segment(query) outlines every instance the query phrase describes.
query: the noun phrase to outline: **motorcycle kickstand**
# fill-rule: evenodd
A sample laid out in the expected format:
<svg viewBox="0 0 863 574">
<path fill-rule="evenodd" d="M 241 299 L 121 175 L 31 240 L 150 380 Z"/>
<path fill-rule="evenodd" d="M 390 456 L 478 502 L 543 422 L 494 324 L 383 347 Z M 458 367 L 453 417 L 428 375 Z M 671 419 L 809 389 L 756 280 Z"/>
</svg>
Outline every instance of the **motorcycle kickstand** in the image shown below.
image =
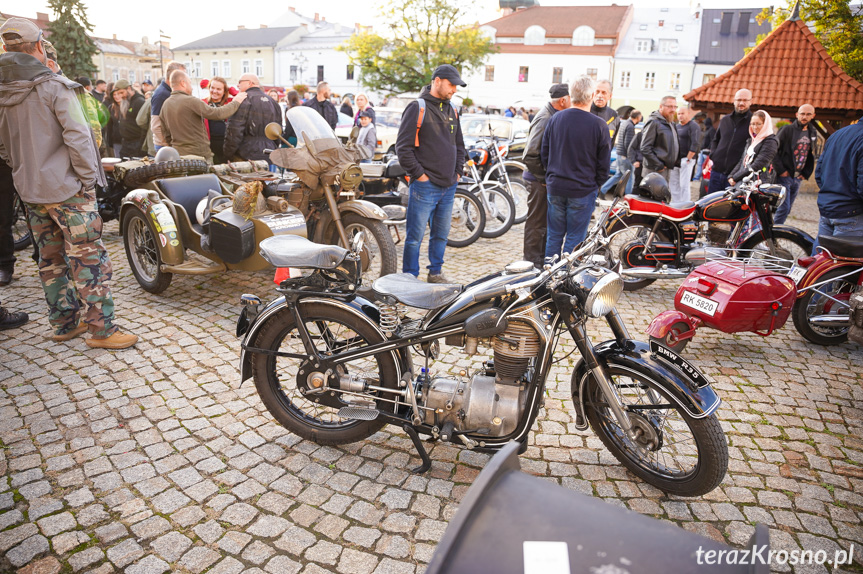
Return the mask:
<svg viewBox="0 0 863 574">
<path fill-rule="evenodd" d="M 417 474 L 422 474 L 428 471 L 432 467 L 432 462 L 415 429 L 411 426 L 405 423 L 402 428 L 408 435 L 422 460 L 422 465 L 411 470 L 412 473 Z"/>
</svg>

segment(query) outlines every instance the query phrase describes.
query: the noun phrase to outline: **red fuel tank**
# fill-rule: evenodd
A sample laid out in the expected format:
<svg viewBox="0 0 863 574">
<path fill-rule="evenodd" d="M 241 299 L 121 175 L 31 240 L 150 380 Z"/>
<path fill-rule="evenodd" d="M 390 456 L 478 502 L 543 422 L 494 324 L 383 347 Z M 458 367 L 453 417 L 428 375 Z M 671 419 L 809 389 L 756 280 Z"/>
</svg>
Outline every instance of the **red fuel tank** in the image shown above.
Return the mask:
<svg viewBox="0 0 863 574">
<path fill-rule="evenodd" d="M 748 331 L 771 331 L 782 327 L 790 315 L 796 296 L 796 285 L 790 278 L 741 261 L 714 261 L 695 268 L 684 281 L 675 295 L 675 309 L 699 318 L 708 326 L 728 333 Z"/>
</svg>

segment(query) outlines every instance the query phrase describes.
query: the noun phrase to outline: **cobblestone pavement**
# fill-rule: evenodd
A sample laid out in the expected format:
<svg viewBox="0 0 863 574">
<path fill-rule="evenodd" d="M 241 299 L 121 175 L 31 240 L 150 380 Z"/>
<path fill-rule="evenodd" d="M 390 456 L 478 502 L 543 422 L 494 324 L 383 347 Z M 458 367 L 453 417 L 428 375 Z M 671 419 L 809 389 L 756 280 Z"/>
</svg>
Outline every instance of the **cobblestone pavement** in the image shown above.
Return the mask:
<svg viewBox="0 0 863 574">
<path fill-rule="evenodd" d="M 115 221 L 107 225 L 106 241 L 114 264 L 114 289 L 120 325 L 142 338 L 136 348 L 119 352 L 89 349 L 81 338 L 61 344 L 51 342 L 41 290 L 31 261 L 18 262 L 15 282 L 0 292 L 4 305 L 29 312 L 34 319 L 22 329 L 0 333 L 0 557 L 0 571 L 29 573 L 80 572 L 303 573 L 336 572 L 345 574 L 422 572 L 460 501 L 489 456 L 439 444 L 432 449 L 433 470 L 425 476 L 411 476 L 405 469 L 419 462 L 403 432 L 389 427 L 366 441 L 339 448 L 321 447 L 288 433 L 266 412 L 252 384 L 239 385 L 238 342 L 234 334 L 240 293 L 272 297 L 271 273 L 179 278 L 161 297 L 142 292 L 129 270 Z M 593 433 L 574 431 L 569 385 L 573 357 L 553 369 L 547 399 L 521 461 L 523 470 L 563 486 L 738 546 L 745 544 L 757 522 L 769 525 L 773 549 L 827 550 L 855 548 L 853 570 L 860 571 L 863 554 L 863 350 L 849 344 L 830 348 L 812 346 L 789 325 L 768 339 L 752 334 L 725 335 L 702 328 L 686 353 L 713 381 L 725 404 L 718 413 L 729 440 L 731 461 L 726 480 L 713 493 L 698 499 L 670 498 L 633 477 L 606 451 Z M 521 226 L 499 240 L 484 240 L 464 250 L 449 249 L 445 273 L 466 282 L 521 257 Z M 665 281 L 621 298 L 620 307 L 633 335 L 641 339 L 652 316 L 671 307 L 676 283 Z M 814 193 L 802 193 L 790 222 L 814 233 L 817 212 Z M 471 364 L 451 350 L 433 367 L 441 372 Z M 793 572 L 828 572 L 825 566 L 794 566 Z M 610 337 L 595 321 L 590 330 L 597 341 Z"/>
</svg>

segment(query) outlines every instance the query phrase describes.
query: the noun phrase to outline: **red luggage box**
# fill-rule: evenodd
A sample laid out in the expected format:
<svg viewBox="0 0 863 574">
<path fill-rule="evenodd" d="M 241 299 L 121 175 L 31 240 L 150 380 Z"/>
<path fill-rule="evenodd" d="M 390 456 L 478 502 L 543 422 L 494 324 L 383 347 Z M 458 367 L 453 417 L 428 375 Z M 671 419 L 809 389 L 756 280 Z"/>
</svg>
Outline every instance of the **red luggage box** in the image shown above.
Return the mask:
<svg viewBox="0 0 863 574">
<path fill-rule="evenodd" d="M 714 261 L 697 267 L 688 276 L 678 290 L 675 297 L 675 309 L 691 316 L 699 318 L 705 325 L 728 333 L 748 331 L 772 331 L 783 327 L 790 314 L 797 294 L 795 282 L 787 277 L 751 264 L 735 261 Z"/>
</svg>

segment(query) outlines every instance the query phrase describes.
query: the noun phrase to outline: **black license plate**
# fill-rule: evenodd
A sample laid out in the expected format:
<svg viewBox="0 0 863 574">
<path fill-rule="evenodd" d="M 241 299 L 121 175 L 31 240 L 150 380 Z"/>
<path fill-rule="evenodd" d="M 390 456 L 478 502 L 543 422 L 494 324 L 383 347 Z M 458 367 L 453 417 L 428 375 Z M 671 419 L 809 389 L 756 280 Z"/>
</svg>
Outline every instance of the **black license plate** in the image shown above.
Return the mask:
<svg viewBox="0 0 863 574">
<path fill-rule="evenodd" d="M 663 346 L 656 341 L 650 340 L 650 349 L 652 353 L 681 369 L 699 388 L 709 384 L 704 375 L 700 373 L 697 368 L 692 365 L 678 354 Z"/>
</svg>

